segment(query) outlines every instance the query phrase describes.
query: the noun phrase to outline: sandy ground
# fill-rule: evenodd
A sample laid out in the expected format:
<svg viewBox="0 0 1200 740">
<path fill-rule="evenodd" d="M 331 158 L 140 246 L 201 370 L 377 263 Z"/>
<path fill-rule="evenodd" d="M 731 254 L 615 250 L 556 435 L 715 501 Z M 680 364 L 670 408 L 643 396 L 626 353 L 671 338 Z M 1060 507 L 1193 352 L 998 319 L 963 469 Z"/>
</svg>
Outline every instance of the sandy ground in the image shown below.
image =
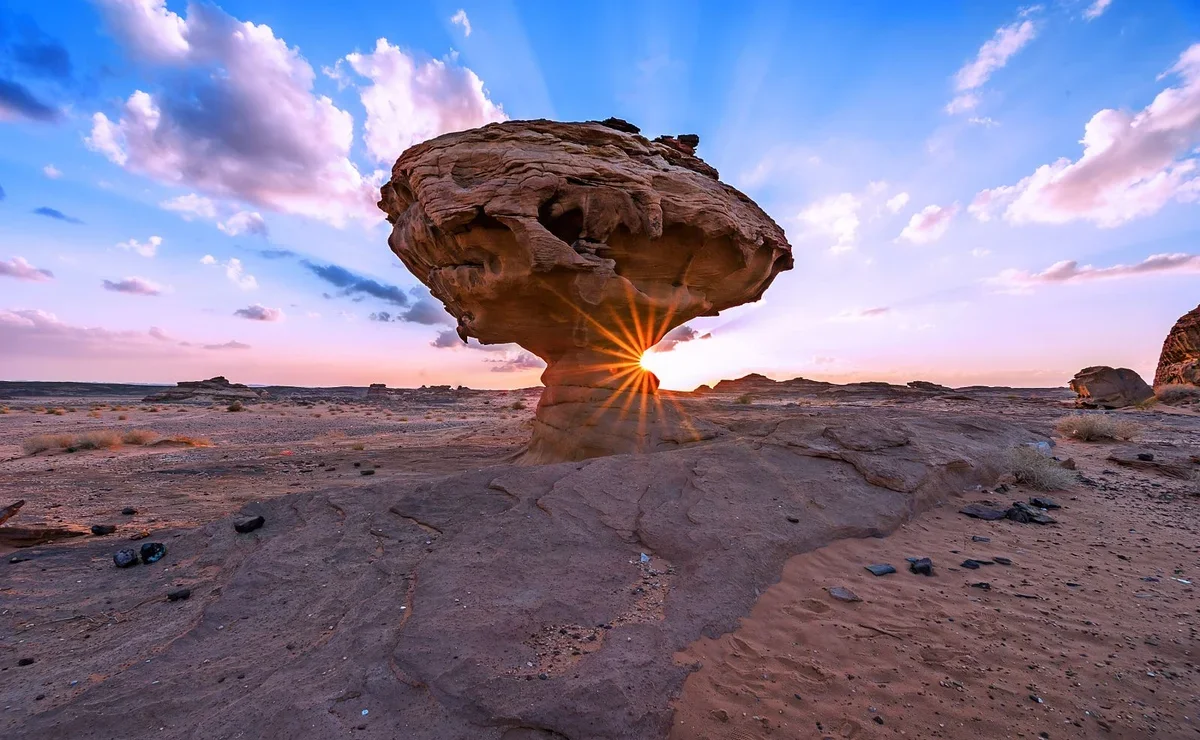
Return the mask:
<svg viewBox="0 0 1200 740">
<path fill-rule="evenodd" d="M 672 738 L 706 740 L 774 738 L 1200 738 L 1200 599 L 1200 483 L 1112 463 L 1109 454 L 1144 452 L 1185 462 L 1200 450 L 1200 415 L 1165 408 L 1129 413 L 1143 428 L 1135 442 L 1087 444 L 1061 440 L 1054 454 L 1076 460 L 1080 478 L 1069 490 L 1046 494 L 1062 505 L 1052 526 L 969 519 L 957 511 L 973 500 L 1007 503 L 1040 493 L 1025 489 L 968 492 L 918 517 L 887 537 L 844 540 L 788 559 L 778 583 L 765 589 L 735 632 L 698 640 L 675 655 L 675 665 L 694 669 L 673 704 Z M 22 498 L 28 503 L 9 525 L 117 525 L 108 539 L 88 535 L 43 549 L 46 603 L 54 602 L 56 564 L 84 556 L 88 568 L 112 567 L 100 556 L 145 533 L 183 543 L 191 528 L 225 518 L 248 503 L 327 489 L 350 501 L 357 491 L 439 479 L 502 463 L 526 441 L 537 393 L 474 393 L 449 402 L 439 394 L 392 399 L 277 399 L 237 413 L 206 405 L 169 404 L 152 407 L 123 398 L 46 398 L 0 401 L 0 506 Z M 4 607 L 4 593 L 15 596 L 3 570 L 31 550 L 0 549 L 0 725 L 37 713 L 39 703 L 60 704 L 107 676 L 75 674 L 69 665 L 48 666 L 86 648 L 87 643 L 55 644 L 97 629 L 130 627 L 141 604 L 122 612 L 101 593 L 79 608 L 102 615 L 113 624 L 71 622 L 30 631 L 22 625 L 33 615 Z M 980 413 L 1012 420 L 1050 436 L 1055 419 L 1067 413 L 1061 392 L 992 391 L 913 399 L 897 394 L 837 390 L 825 396 L 756 397 L 749 408 L 726 398 L 685 399 L 684 403 L 731 430 L 772 428 L 780 419 L 833 407 L 911 407 L 933 418 L 959 419 Z M 212 447 L 145 447 L 24 453 L 20 444 L 34 434 L 76 433 L 93 429 L 150 429 L 164 436 L 208 438 Z M 552 656 L 565 638 L 585 640 L 599 628 L 580 624 L 577 630 L 530 630 L 527 644 Z M 421 559 L 440 534 L 413 520 L 402 540 Z M 131 642 L 131 654 L 166 655 L 152 628 Z M 131 576 L 155 580 L 146 593 L 161 594 L 179 579 L 165 568 Z M 906 557 L 932 557 L 933 577 L 908 573 Z M 863 566 L 890 562 L 898 573 L 875 578 Z M 851 604 L 832 598 L 830 588 L 848 588 L 862 600 Z M 651 593 L 642 612 L 663 615 L 662 597 Z M 967 570 L 964 558 L 1012 560 Z M 217 573 L 215 562 L 200 558 L 186 566 Z M 326 593 L 313 608 L 340 613 Z M 656 588 L 670 579 L 657 574 L 645 581 Z M 557 675 L 556 658 L 548 658 L 544 673 Z"/>
<path fill-rule="evenodd" d="M 244 412 L 228 412 L 224 405 L 147 404 L 126 398 L 43 398 L 0 401 L 8 413 L 0 414 L 0 477 L 4 481 L 2 506 L 22 498 L 26 504 L 12 525 L 112 524 L 119 527 L 115 536 L 202 524 L 238 510 L 244 503 L 331 484 L 350 485 L 427 478 L 497 463 L 518 450 L 528 431 L 538 393 L 477 394 L 450 402 L 433 393 L 426 401 L 364 400 L 309 401 L 281 400 L 248 405 Z M 26 456 L 21 443 L 36 435 L 77 434 L 96 430 L 148 430 L 163 438 L 182 437 L 211 442 L 211 446 L 121 446 L 111 449 L 68 451 L 57 449 Z M 119 513 L 128 507 L 138 511 L 132 518 Z M 519 399 L 526 408 L 512 409 Z"/>
<path fill-rule="evenodd" d="M 934 509 L 887 538 L 845 540 L 788 561 L 780 582 L 765 593 L 737 631 L 715 640 L 702 639 L 676 657 L 679 662 L 703 666 L 686 680 L 671 738 L 705 740 L 767 738 L 1181 738 L 1200 737 L 1200 492 L 1196 484 L 1119 468 L 1105 459 L 1115 445 L 1064 442 L 1057 453 L 1075 458 L 1082 473 L 1098 484 L 1047 495 L 1062 505 L 1052 526 L 976 520 L 956 513 L 965 502 L 1019 500 L 1037 492 L 1015 488 L 1007 494 L 982 493 Z M 907 572 L 907 557 L 930 557 L 936 566 L 932 578 Z M 1012 564 L 962 568 L 965 558 L 988 560 L 1006 556 Z M 863 601 L 849 604 L 830 597 L 829 588 L 848 588 Z M 876 578 L 864 565 L 891 563 L 899 572 Z"/>
</svg>

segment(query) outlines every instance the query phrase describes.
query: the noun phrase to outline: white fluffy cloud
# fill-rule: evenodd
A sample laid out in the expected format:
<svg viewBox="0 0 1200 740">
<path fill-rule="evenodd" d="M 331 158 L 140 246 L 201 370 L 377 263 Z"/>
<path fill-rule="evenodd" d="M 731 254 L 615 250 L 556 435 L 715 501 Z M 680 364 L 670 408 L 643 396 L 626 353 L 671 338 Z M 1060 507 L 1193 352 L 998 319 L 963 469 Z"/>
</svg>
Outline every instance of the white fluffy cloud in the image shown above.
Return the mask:
<svg viewBox="0 0 1200 740">
<path fill-rule="evenodd" d="M 934 242 L 944 236 L 951 222 L 960 209 L 958 203 L 947 206 L 929 205 L 911 217 L 909 222 L 899 235 L 898 239 L 903 239 L 915 244 L 922 244 Z"/>
<path fill-rule="evenodd" d="M 165 0 L 99 0 L 111 28 L 135 56 L 171 69 L 170 81 L 155 93 L 137 90 L 122 105 L 114 121 L 102 112 L 94 113 L 88 145 L 122 167 L 167 183 L 185 183 L 211 195 L 235 198 L 279 211 L 315 217 L 338 225 L 356 218 L 374 220 L 382 217 L 374 204 L 378 193 L 348 157 L 354 136 L 352 115 L 336 107 L 328 97 L 312 94 L 314 71 L 300 53 L 275 36 L 270 26 L 238 21 L 211 4 L 189 4 L 186 19 L 166 9 Z"/>
<path fill-rule="evenodd" d="M 52 164 L 49 164 L 43 167 L 43 172 L 46 177 L 50 179 L 57 179 L 62 176 L 62 172 Z"/>
<path fill-rule="evenodd" d="M 243 290 L 252 290 L 258 287 L 257 279 L 252 275 L 247 274 L 241 261 L 237 258 L 230 258 L 226 263 L 220 263 L 213 255 L 205 255 L 201 258 L 200 263 L 207 266 L 220 266 L 224 268 L 226 276 L 229 280 Z"/>
<path fill-rule="evenodd" d="M 217 225 L 222 232 L 232 236 L 237 236 L 244 233 L 266 237 L 268 233 L 266 222 L 260 214 L 256 212 L 240 211 Z"/>
<path fill-rule="evenodd" d="M 450 19 L 451 23 L 460 26 L 463 30 L 464 37 L 470 37 L 472 30 L 471 23 L 469 17 L 464 9 L 459 9 Z M 1097 2 L 1102 2 L 1105 0 L 1097 0 Z"/>
<path fill-rule="evenodd" d="M 974 109 L 980 101 L 978 92 L 989 79 L 993 73 L 1007 64 L 1010 58 L 1036 37 L 1037 28 L 1033 20 L 1025 19 L 999 28 L 991 39 L 984 43 L 975 58 L 963 66 L 954 77 L 956 95 L 946 107 L 946 112 L 950 114 L 963 113 Z"/>
<path fill-rule="evenodd" d="M 134 239 L 130 239 L 126 241 L 116 244 L 119 248 L 132 251 L 146 258 L 153 258 L 156 254 L 163 241 L 161 237 L 157 236 L 151 236 L 144 242 L 140 242 Z"/>
<path fill-rule="evenodd" d="M 22 257 L 16 256 L 8 261 L 0 260 L 0 276 L 10 277 L 20 280 L 35 282 L 45 282 L 53 279 L 53 273 L 49 270 L 35 267 Z"/>
<path fill-rule="evenodd" d="M 1034 273 L 1012 269 L 1006 270 L 986 281 L 1007 292 L 1027 292 L 1037 285 L 1119 279 L 1158 273 L 1200 273 L 1200 256 L 1183 253 L 1154 254 L 1139 263 L 1131 265 L 1120 264 L 1109 267 L 1080 266 L 1076 260 L 1066 260 L 1055 263 L 1043 271 Z"/>
<path fill-rule="evenodd" d="M 190 221 L 196 218 L 211 220 L 216 218 L 217 214 L 216 206 L 211 199 L 193 193 L 176 197 L 160 203 L 160 207 L 166 210 L 178 213 L 185 220 Z"/>
<path fill-rule="evenodd" d="M 837 254 L 854 248 L 860 223 L 859 212 L 862 202 L 854 193 L 841 193 L 820 200 L 810 205 L 800 212 L 799 219 L 816 232 L 830 237 L 835 241 L 829 249 Z"/>
<path fill-rule="evenodd" d="M 907 205 L 910 200 L 910 195 L 906 192 L 901 192 L 886 201 L 886 206 L 889 211 L 894 214 L 897 213 Z"/>
<path fill-rule="evenodd" d="M 1113 0 L 1095 0 L 1083 13 L 1083 18 L 1089 21 L 1093 20 L 1101 16 L 1111 4 Z"/>
<path fill-rule="evenodd" d="M 984 222 L 1000 212 L 1011 223 L 1063 223 L 1086 219 L 1106 228 L 1155 213 L 1172 200 L 1200 201 L 1200 181 L 1195 147 L 1200 141 L 1200 42 L 1187 49 L 1167 73 L 1177 75 L 1181 84 L 1162 90 L 1147 107 L 1137 113 L 1108 109 L 1097 112 L 1084 128 L 1082 156 L 1074 162 L 1066 157 L 1042 166 L 1016 184 L 981 191 L 967 210 Z"/>
<path fill-rule="evenodd" d="M 479 77 L 470 69 L 458 66 L 451 60 L 432 59 L 421 62 L 388 42 L 386 38 L 379 38 L 372 53 L 351 53 L 343 60 L 359 75 L 371 81 L 360 90 L 361 100 L 367 114 L 364 138 L 368 152 L 377 161 L 390 165 L 408 147 L 442 134 L 475 127 L 507 118 L 500 106 L 490 100 Z M 337 77 L 340 73 L 341 61 L 332 73 Z"/>
</svg>

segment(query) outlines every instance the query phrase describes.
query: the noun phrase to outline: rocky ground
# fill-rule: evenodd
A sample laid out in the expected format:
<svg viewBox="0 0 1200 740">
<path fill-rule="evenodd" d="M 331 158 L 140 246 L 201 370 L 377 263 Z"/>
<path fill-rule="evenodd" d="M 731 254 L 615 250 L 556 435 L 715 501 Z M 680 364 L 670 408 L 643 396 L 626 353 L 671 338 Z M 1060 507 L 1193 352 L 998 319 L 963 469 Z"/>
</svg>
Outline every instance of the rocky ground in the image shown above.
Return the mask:
<svg viewBox="0 0 1200 740">
<path fill-rule="evenodd" d="M 1141 427 L 1134 441 L 1081 443 L 1054 434 L 1070 393 L 1006 389 L 928 390 L 865 385 L 806 388 L 750 384 L 673 400 L 723 430 L 713 442 L 664 453 L 534 467 L 506 464 L 527 438 L 536 394 L 428 391 L 366 399 L 364 390 L 270 400 L 237 413 L 211 406 L 139 404 L 129 398 L 43 397 L 0 401 L 0 469 L 4 498 L 28 502 L 6 527 L 117 525 L 117 532 L 4 551 L 0 568 L 0 735 L 7 737 L 275 737 L 554 738 L 1185 737 L 1200 736 L 1200 668 L 1197 657 L 1200 500 L 1191 456 L 1200 451 L 1200 420 L 1187 409 L 1155 408 L 1118 413 Z M 957 511 L 968 502 L 1010 503 L 1040 493 L 1016 485 L 997 493 L 1006 449 L 1037 439 L 1058 442 L 1053 454 L 1074 459 L 1077 470 L 1049 525 L 970 519 Z M 133 428 L 211 440 L 212 447 L 141 446 L 25 454 L 21 444 L 32 435 Z M 121 571 L 112 564 L 116 549 L 164 542 L 163 560 Z M 240 535 L 232 522 L 255 513 L 266 517 L 262 529 Z M 908 573 L 906 557 L 931 557 L 933 576 Z M 888 562 L 900 572 L 875 578 L 863 567 Z M 835 586 L 850 590 L 861 602 L 834 599 Z M 993 561 L 975 570 L 960 566 L 967 557 Z"/>
</svg>

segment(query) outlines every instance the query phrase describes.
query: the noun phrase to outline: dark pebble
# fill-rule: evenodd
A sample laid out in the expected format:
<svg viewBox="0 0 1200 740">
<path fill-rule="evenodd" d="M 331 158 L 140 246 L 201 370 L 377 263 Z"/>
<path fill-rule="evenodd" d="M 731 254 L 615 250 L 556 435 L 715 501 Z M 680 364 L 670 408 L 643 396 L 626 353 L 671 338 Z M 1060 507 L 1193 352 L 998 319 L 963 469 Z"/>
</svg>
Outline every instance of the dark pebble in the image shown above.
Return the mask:
<svg viewBox="0 0 1200 740">
<path fill-rule="evenodd" d="M 872 564 L 864 567 L 875 576 L 881 576 L 894 573 L 896 572 L 895 568 L 889 564 Z"/>
<path fill-rule="evenodd" d="M 968 559 L 961 562 L 961 567 L 974 570 L 980 568 L 980 563 L 972 559 Z"/>
<path fill-rule="evenodd" d="M 995 563 L 1003 565 L 1008 566 L 1012 564 L 1012 562 L 1009 558 L 1001 556 L 995 556 L 992 558 Z"/>
<path fill-rule="evenodd" d="M 126 508 L 122 509 L 121 514 L 127 516 L 133 516 L 138 513 L 136 509 L 131 507 Z"/>
<path fill-rule="evenodd" d="M 376 471 L 372 469 L 364 469 L 360 471 L 360 475 L 367 476 L 374 475 Z"/>
<path fill-rule="evenodd" d="M 117 529 L 115 525 L 92 525 L 90 529 L 93 535 L 100 536 L 108 535 L 114 533 Z"/>
<path fill-rule="evenodd" d="M 1059 504 L 1050 499 L 1042 497 L 1030 497 L 1029 502 L 1031 505 L 1048 510 L 1057 509 L 1061 508 Z"/>
<path fill-rule="evenodd" d="M 972 536 L 972 542 L 983 543 L 989 542 L 991 541 L 989 537 L 981 536 Z"/>
<path fill-rule="evenodd" d="M 969 585 L 974 588 L 978 588 L 984 590 L 990 590 L 991 586 L 989 582 L 977 582 Z"/>
<path fill-rule="evenodd" d="M 182 588 L 168 592 L 167 597 L 169 601 L 173 602 L 188 599 L 191 594 L 191 589 L 187 588 Z"/>
<path fill-rule="evenodd" d="M 12 564 L 20 563 L 25 562 L 31 559 L 31 558 L 24 556 L 14 556 L 8 561 Z"/>
<path fill-rule="evenodd" d="M 159 561 L 166 553 L 166 548 L 163 543 L 151 542 L 141 545 L 140 552 L 141 561 L 145 564 L 149 564 Z"/>
<path fill-rule="evenodd" d="M 18 660 L 18 666 L 27 666 L 33 664 L 36 660 L 32 658 L 22 658 Z"/>
<path fill-rule="evenodd" d="M 540 673 L 537 677 L 541 680 L 549 680 L 549 675 L 546 673 Z"/>
<path fill-rule="evenodd" d="M 973 503 L 961 508 L 960 513 L 970 517 L 990 521 L 1004 519 L 1008 510 L 977 503 Z"/>
<path fill-rule="evenodd" d="M 859 602 L 863 600 L 848 589 L 840 586 L 836 586 L 828 589 L 831 596 L 837 600 L 849 603 Z"/>
<path fill-rule="evenodd" d="M 1136 456 L 1137 460 L 1149 462 L 1154 460 L 1154 456 L 1152 453 L 1145 452 L 1141 453 L 1137 453 Z"/>
<path fill-rule="evenodd" d="M 132 549 L 122 549 L 115 553 L 113 557 L 115 565 L 119 568 L 126 568 L 138 564 L 138 556 L 136 551 Z"/>
<path fill-rule="evenodd" d="M 35 696 L 35 701 L 40 701 L 44 699 L 46 695 L 42 694 L 38 694 L 40 695 Z"/>
<path fill-rule="evenodd" d="M 261 514 L 251 518 L 238 521 L 234 523 L 235 531 L 239 533 L 248 533 L 256 530 L 262 527 L 265 523 L 265 519 Z"/>
<path fill-rule="evenodd" d="M 873 719 L 875 723 L 880 725 L 884 725 L 885 723 L 884 719 L 880 716 L 876 715 Z"/>
<path fill-rule="evenodd" d="M 799 518 L 793 516 L 789 516 L 785 518 L 787 519 L 787 521 L 794 524 L 799 523 Z"/>
<path fill-rule="evenodd" d="M 933 564 L 930 558 L 909 558 L 910 572 L 927 576 L 933 576 Z"/>
</svg>

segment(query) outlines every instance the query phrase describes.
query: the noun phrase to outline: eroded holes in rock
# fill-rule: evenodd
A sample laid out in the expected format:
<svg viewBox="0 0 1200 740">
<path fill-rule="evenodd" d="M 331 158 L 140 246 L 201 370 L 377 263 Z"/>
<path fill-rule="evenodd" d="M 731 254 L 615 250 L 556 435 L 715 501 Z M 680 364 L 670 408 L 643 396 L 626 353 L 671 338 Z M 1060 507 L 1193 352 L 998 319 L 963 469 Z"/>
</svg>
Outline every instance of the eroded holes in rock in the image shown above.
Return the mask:
<svg viewBox="0 0 1200 740">
<path fill-rule="evenodd" d="M 557 201 L 550 200 L 540 206 L 538 219 L 541 224 L 556 237 L 568 245 L 572 244 L 581 236 L 583 229 L 584 215 L 581 209 L 575 208 L 555 214 L 561 207 Z"/>
</svg>

